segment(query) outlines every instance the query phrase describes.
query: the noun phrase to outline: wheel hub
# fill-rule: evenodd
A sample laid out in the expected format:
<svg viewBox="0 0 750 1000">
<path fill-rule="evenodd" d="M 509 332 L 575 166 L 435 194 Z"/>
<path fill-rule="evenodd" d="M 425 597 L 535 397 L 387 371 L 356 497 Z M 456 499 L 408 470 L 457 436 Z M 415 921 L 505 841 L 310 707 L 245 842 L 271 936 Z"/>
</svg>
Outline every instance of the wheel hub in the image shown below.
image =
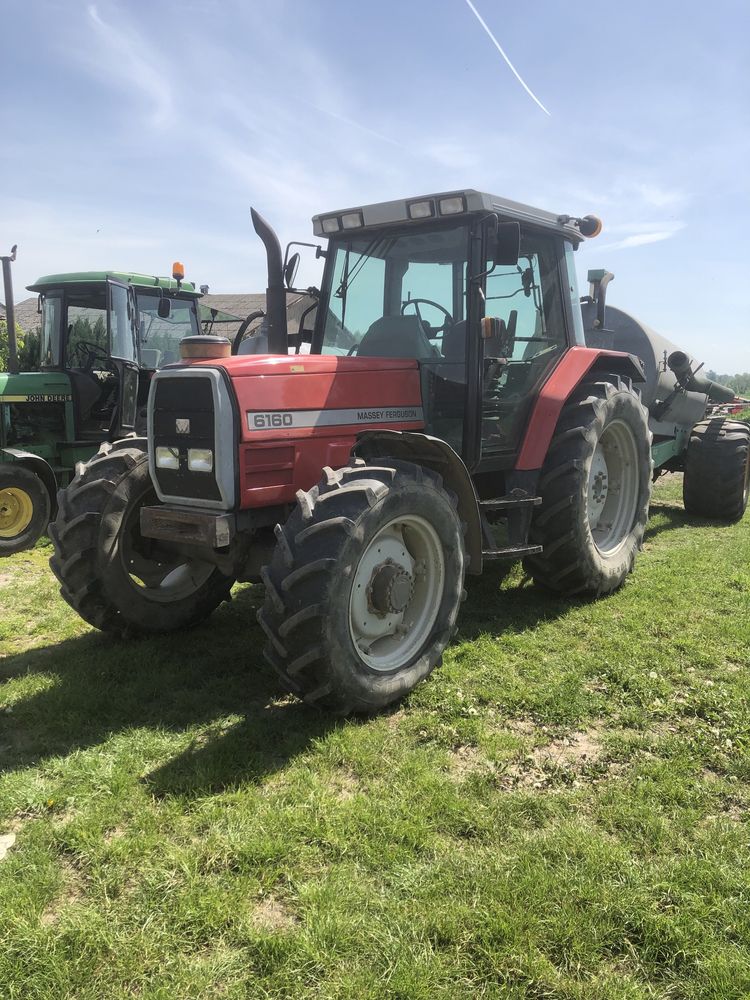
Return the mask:
<svg viewBox="0 0 750 1000">
<path fill-rule="evenodd" d="M 594 543 L 602 554 L 613 555 L 625 541 L 630 533 L 637 511 L 639 483 L 637 448 L 633 432 L 629 425 L 621 420 L 614 420 L 604 429 L 592 457 L 588 483 L 587 508 L 589 526 Z"/>
<path fill-rule="evenodd" d="M 439 611 L 445 584 L 445 563 L 442 545 L 435 529 L 424 517 L 414 514 L 405 514 L 383 525 L 374 535 L 359 558 L 354 568 L 349 606 L 349 624 L 351 637 L 363 661 L 373 670 L 387 672 L 400 669 L 414 657 L 429 639 Z"/>
<path fill-rule="evenodd" d="M 33 501 L 26 491 L 18 487 L 8 487 L 0 491 L 0 537 L 12 538 L 22 533 L 29 525 L 33 516 Z"/>
<path fill-rule="evenodd" d="M 379 616 L 384 617 L 390 614 L 401 614 L 408 606 L 412 598 L 414 589 L 414 578 L 408 570 L 389 559 L 374 569 L 368 588 L 368 602 L 372 611 Z"/>
</svg>

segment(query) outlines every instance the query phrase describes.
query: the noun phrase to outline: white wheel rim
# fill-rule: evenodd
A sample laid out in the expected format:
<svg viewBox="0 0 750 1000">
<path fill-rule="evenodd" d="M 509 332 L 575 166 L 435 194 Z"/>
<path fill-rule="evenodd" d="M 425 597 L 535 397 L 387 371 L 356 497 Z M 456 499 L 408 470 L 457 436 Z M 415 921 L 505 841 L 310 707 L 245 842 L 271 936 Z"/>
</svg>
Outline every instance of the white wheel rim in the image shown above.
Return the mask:
<svg viewBox="0 0 750 1000">
<path fill-rule="evenodd" d="M 375 671 L 391 672 L 407 665 L 429 638 L 438 616 L 445 584 L 445 562 L 442 544 L 433 526 L 423 518 L 416 515 L 405 515 L 389 522 L 378 531 L 365 550 L 355 569 L 349 603 L 349 622 L 351 638 L 362 661 Z"/>
<path fill-rule="evenodd" d="M 587 501 L 588 523 L 594 543 L 601 554 L 607 556 L 614 555 L 625 543 L 635 522 L 640 488 L 640 477 L 636 439 L 630 426 L 619 419 L 607 425 L 598 442 L 592 460 L 589 475 Z"/>
</svg>

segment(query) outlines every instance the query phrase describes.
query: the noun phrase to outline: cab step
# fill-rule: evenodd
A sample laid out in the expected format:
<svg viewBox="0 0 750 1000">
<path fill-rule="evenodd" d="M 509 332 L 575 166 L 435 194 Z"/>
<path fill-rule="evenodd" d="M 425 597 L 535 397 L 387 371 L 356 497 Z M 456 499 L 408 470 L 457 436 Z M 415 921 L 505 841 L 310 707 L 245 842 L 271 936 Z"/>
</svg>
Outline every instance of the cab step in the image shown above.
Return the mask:
<svg viewBox="0 0 750 1000">
<path fill-rule="evenodd" d="M 513 560 L 520 559 L 530 555 L 535 555 L 541 553 L 544 548 L 540 545 L 521 545 L 517 546 L 509 546 L 496 549 L 488 549 L 482 551 L 482 561 Z"/>
<path fill-rule="evenodd" d="M 480 500 L 479 505 L 483 511 L 493 511 L 509 509 L 514 509 L 539 506 L 542 502 L 542 498 L 538 496 L 534 496 L 520 489 L 516 489 L 506 496 L 484 500 Z"/>
</svg>

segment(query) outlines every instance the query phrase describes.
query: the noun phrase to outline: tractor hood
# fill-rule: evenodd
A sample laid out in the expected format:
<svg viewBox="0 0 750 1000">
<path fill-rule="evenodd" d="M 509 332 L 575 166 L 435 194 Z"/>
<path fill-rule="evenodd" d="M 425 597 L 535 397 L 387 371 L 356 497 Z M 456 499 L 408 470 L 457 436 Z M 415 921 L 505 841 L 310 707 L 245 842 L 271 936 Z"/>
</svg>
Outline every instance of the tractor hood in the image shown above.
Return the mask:
<svg viewBox="0 0 750 1000">
<path fill-rule="evenodd" d="M 69 378 L 62 372 L 49 371 L 51 372 L 30 372 L 14 374 L 0 373 L 0 403 L 31 402 L 67 402 L 71 400 L 71 388 Z"/>
</svg>

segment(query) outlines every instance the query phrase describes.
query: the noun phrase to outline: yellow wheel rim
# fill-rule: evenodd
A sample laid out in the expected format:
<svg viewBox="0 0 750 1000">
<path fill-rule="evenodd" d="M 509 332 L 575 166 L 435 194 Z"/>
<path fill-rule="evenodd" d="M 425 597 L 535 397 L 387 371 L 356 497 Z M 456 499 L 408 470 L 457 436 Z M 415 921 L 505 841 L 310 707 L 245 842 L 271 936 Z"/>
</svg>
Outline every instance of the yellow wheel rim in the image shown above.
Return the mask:
<svg viewBox="0 0 750 1000">
<path fill-rule="evenodd" d="M 23 533 L 31 522 L 34 510 L 32 499 L 26 491 L 19 487 L 14 486 L 0 489 L 0 538 L 13 538 Z"/>
</svg>

